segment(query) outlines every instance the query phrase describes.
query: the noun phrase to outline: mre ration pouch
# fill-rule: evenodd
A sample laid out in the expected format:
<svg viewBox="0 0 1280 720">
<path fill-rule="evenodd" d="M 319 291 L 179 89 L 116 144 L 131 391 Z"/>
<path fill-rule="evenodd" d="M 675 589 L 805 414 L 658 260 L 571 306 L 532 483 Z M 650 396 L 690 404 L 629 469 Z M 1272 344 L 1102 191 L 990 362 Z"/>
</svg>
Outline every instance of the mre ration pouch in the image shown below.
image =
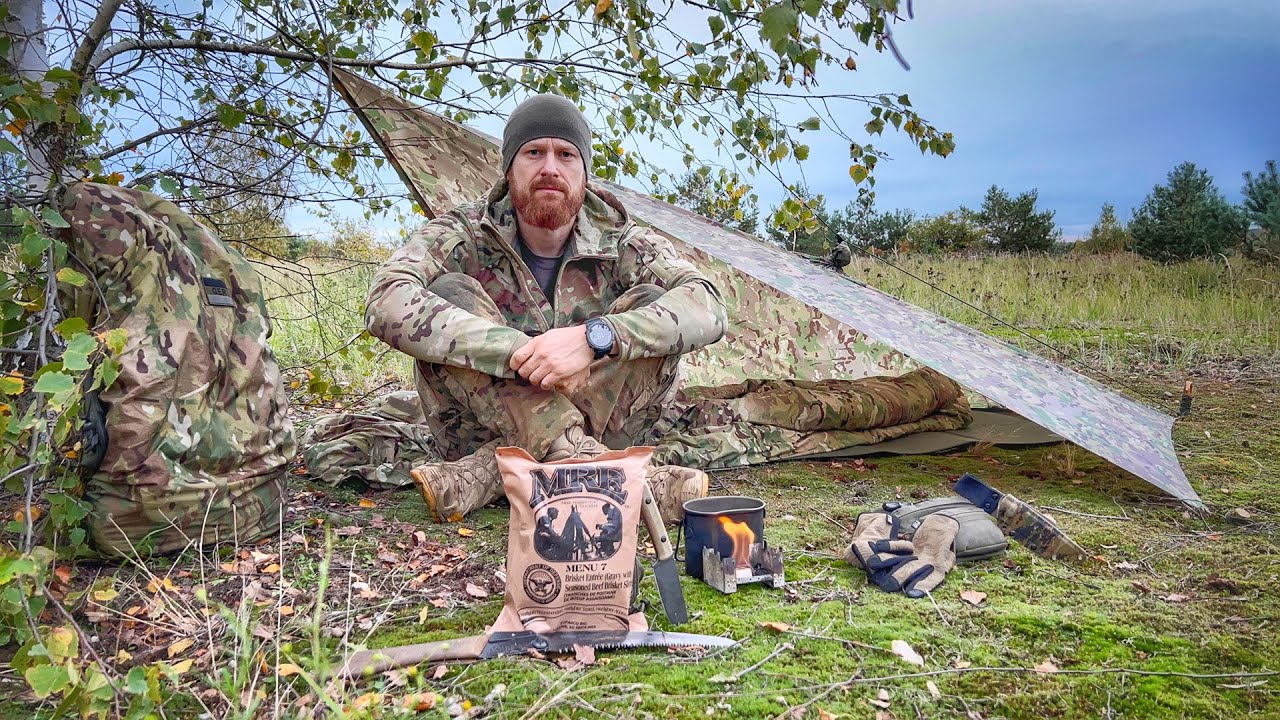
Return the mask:
<svg viewBox="0 0 1280 720">
<path fill-rule="evenodd" d="M 503 610 L 491 630 L 549 632 L 591 630 L 647 630 L 643 613 L 629 614 L 637 545 L 637 532 L 644 492 L 643 485 L 653 447 L 637 447 L 605 453 L 595 458 L 539 463 L 521 448 L 505 447 L 495 451 L 511 511 L 507 561 L 507 585 Z"/>
</svg>

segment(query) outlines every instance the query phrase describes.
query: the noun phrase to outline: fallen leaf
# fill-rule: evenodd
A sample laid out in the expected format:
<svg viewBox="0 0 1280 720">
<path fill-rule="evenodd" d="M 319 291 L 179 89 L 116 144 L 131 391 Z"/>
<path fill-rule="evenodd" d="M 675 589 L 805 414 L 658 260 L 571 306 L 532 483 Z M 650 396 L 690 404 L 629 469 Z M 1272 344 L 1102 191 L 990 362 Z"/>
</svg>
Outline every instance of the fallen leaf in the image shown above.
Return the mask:
<svg viewBox="0 0 1280 720">
<path fill-rule="evenodd" d="M 169 668 L 172 674 L 179 675 L 183 674 L 189 671 L 193 665 L 193 659 L 187 659 L 176 663 Z"/>
<path fill-rule="evenodd" d="M 465 589 L 467 594 L 476 598 L 486 598 L 489 596 L 489 592 L 483 588 L 473 583 L 468 582 Z"/>
<path fill-rule="evenodd" d="M 1141 582 L 1137 581 L 1133 581 L 1132 586 L 1134 589 L 1144 594 L 1149 594 L 1153 591 L 1150 587 Z"/>
<path fill-rule="evenodd" d="M 760 627 L 777 632 L 786 632 L 791 629 L 790 625 L 785 623 L 773 621 L 759 623 Z"/>
<path fill-rule="evenodd" d="M 290 616 L 294 614 L 294 607 L 289 605 L 284 605 L 279 607 L 278 612 L 281 615 L 286 616 Z"/>
<path fill-rule="evenodd" d="M 276 560 L 279 556 L 277 554 L 269 553 L 265 553 L 254 550 L 250 554 L 253 561 L 260 564 L 264 562 Z"/>
<path fill-rule="evenodd" d="M 1176 593 L 1172 593 L 1161 597 L 1162 600 L 1173 603 L 1179 603 L 1184 602 L 1190 599 L 1190 596 Z"/>
<path fill-rule="evenodd" d="M 335 535 L 342 537 L 352 537 L 360 535 L 363 529 L 363 526 L 344 526 L 346 527 L 339 528 L 334 531 Z"/>
<path fill-rule="evenodd" d="M 1121 562 L 1114 565 L 1115 568 L 1121 570 L 1135 570 L 1140 568 L 1137 564 L 1124 561 L 1126 562 Z"/>
<path fill-rule="evenodd" d="M 432 680 L 438 680 L 444 677 L 448 669 L 447 665 L 441 664 L 433 671 L 432 676 Z"/>
<path fill-rule="evenodd" d="M 418 616 L 418 624 L 424 624 L 429 616 L 429 610 L 430 610 L 428 606 L 423 606 L 420 610 Z"/>
<path fill-rule="evenodd" d="M 972 590 L 965 590 L 960 593 L 960 598 L 965 601 L 976 607 L 981 605 L 988 595 L 984 592 Z"/>
<path fill-rule="evenodd" d="M 432 692 L 425 692 L 406 695 L 401 702 L 402 708 L 417 712 L 421 712 L 433 709 L 439 700 L 439 696 Z"/>
<path fill-rule="evenodd" d="M 818 713 L 817 717 L 821 720 L 835 720 L 840 717 L 840 715 L 831 713 L 822 708 L 818 708 Z"/>
<path fill-rule="evenodd" d="M 893 640 L 891 644 L 891 651 L 910 664 L 922 667 L 924 666 L 924 660 L 909 644 L 901 640 Z"/>
<path fill-rule="evenodd" d="M 1059 668 L 1050 660 L 1046 659 L 1045 661 L 1035 666 L 1033 670 L 1038 673 L 1045 674 L 1050 674 L 1058 672 Z"/>
<path fill-rule="evenodd" d="M 933 699 L 937 700 L 942 698 L 942 696 L 939 689 L 933 681 L 929 680 L 930 681 L 926 681 L 926 687 Z"/>
<path fill-rule="evenodd" d="M 589 645 L 574 644 L 575 658 L 584 665 L 592 665 L 596 663 L 595 648 Z"/>
<path fill-rule="evenodd" d="M 432 606 L 439 609 L 443 609 L 448 607 L 448 601 L 443 598 L 434 598 L 429 601 Z"/>
<path fill-rule="evenodd" d="M 383 700 L 382 694 L 370 692 L 358 697 L 353 701 L 353 707 L 357 709 L 366 709 L 373 706 L 382 704 Z"/>
<path fill-rule="evenodd" d="M 890 696 L 887 690 L 880 689 L 875 699 L 868 700 L 869 703 L 874 706 L 882 709 L 886 709 L 890 708 Z"/>
<path fill-rule="evenodd" d="M 377 503 L 369 499 L 365 498 L 361 498 L 358 503 L 359 507 L 364 508 L 377 508 Z"/>
<path fill-rule="evenodd" d="M 225 572 L 234 574 L 238 572 L 238 563 L 233 562 L 229 562 L 220 564 L 220 568 Z"/>
<path fill-rule="evenodd" d="M 973 664 L 968 661 L 957 660 L 953 662 L 953 668 L 958 669 L 963 669 L 968 668 Z"/>
<path fill-rule="evenodd" d="M 412 536 L 416 545 L 423 545 L 427 544 L 427 537 L 425 531 L 417 531 L 413 532 Z"/>
<path fill-rule="evenodd" d="M 895 720 L 895 716 L 889 711 L 885 710 L 877 710 L 875 714 L 875 720 Z"/>
<path fill-rule="evenodd" d="M 261 569 L 261 572 L 265 574 L 274 574 L 279 572 L 281 568 L 279 564 L 273 563 L 266 566 Z"/>
<path fill-rule="evenodd" d="M 195 642 L 189 638 L 185 638 L 175 642 L 168 647 L 167 652 L 167 656 L 171 659 L 191 647 Z"/>
<path fill-rule="evenodd" d="M 301 673 L 302 669 L 295 664 L 289 663 L 282 663 L 277 668 L 276 674 L 282 677 L 286 677 Z"/>
<path fill-rule="evenodd" d="M 1230 517 L 1233 519 L 1250 519 L 1254 515 L 1244 508 L 1237 508 L 1230 513 Z"/>
<path fill-rule="evenodd" d="M 457 531 L 457 535 L 464 537 L 471 537 L 475 535 L 475 531 L 469 528 L 464 527 L 460 527 Z"/>
</svg>

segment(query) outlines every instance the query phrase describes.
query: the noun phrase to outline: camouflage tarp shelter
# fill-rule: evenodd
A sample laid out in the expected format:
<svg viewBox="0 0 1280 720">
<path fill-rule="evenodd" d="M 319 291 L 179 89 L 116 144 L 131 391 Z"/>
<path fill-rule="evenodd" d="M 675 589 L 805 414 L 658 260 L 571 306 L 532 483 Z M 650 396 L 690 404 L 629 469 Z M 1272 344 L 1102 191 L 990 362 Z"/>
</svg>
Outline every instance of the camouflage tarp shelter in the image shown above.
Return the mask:
<svg viewBox="0 0 1280 720">
<path fill-rule="evenodd" d="M 732 323 L 726 339 L 691 358 L 693 380 L 706 385 L 752 378 L 845 379 L 902 373 L 911 361 L 928 366 L 1027 419 L 1103 457 L 1187 503 L 1203 505 L 1178 464 L 1172 441 L 1172 418 L 1125 397 L 1084 376 L 966 326 L 943 318 L 750 236 L 619 185 L 595 178 L 591 179 L 623 201 L 632 217 L 669 237 L 724 292 Z M 499 143 L 492 138 L 412 104 L 361 78 L 336 70 L 335 83 L 380 145 L 422 208 L 432 217 L 481 195 L 500 178 Z"/>
</svg>

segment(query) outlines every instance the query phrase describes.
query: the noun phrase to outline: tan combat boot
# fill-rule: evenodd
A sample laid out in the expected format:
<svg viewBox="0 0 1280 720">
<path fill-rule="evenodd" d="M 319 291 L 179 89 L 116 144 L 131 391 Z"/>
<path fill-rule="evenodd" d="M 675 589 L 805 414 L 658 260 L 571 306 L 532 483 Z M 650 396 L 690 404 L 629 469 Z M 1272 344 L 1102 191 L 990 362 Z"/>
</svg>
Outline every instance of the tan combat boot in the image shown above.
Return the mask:
<svg viewBox="0 0 1280 720">
<path fill-rule="evenodd" d="M 683 504 L 689 500 L 706 497 L 709 489 L 709 477 L 703 470 L 672 465 L 649 467 L 648 480 L 663 519 L 667 523 L 680 522 L 683 518 Z"/>
<path fill-rule="evenodd" d="M 467 514 L 503 496 L 503 484 L 497 468 L 495 452 L 496 443 L 491 443 L 483 446 L 474 453 L 459 460 L 430 463 L 412 469 L 410 473 L 436 522 L 458 522 Z"/>
<path fill-rule="evenodd" d="M 683 517 L 683 503 L 688 500 L 705 497 L 708 493 L 709 479 L 706 473 L 697 469 L 671 465 L 649 467 L 647 477 L 659 509 L 665 522 L 680 522 Z M 553 442 L 544 462 L 553 462 L 567 459 L 594 458 L 610 449 L 584 432 L 579 425 L 568 429 Z"/>
</svg>

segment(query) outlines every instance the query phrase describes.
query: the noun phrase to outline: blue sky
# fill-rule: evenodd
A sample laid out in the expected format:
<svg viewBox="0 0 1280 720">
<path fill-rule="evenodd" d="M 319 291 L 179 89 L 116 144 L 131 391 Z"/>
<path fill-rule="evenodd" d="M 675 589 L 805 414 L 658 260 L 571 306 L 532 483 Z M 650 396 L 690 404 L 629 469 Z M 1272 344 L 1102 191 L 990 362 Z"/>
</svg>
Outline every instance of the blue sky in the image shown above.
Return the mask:
<svg viewBox="0 0 1280 720">
<path fill-rule="evenodd" d="M 1280 0 L 1240 0 L 1226 5 L 1206 0 L 916 0 L 915 19 L 895 25 L 895 39 L 913 68 L 904 71 L 888 54 L 861 53 L 858 73 L 832 72 L 821 92 L 908 93 L 916 109 L 937 127 L 954 133 L 958 149 L 949 159 L 925 156 L 890 130 L 871 141 L 894 156 L 877 167 L 877 203 L 882 209 L 905 208 L 926 215 L 978 204 L 992 183 L 1014 193 L 1038 188 L 1041 208 L 1055 210 L 1055 220 L 1069 238 L 1086 234 L 1106 201 L 1114 204 L 1122 221 L 1178 162 L 1190 160 L 1207 169 L 1230 200 L 1238 202 L 1242 171 L 1259 171 L 1267 159 L 1280 159 Z M 828 198 L 828 208 L 840 208 L 857 194 L 848 174 L 847 143 L 829 132 L 804 133 L 812 153 L 803 168 L 783 168 L 787 181 L 801 180 Z M 762 212 L 777 204 L 786 191 L 774 178 L 759 175 L 754 181 Z M 650 160 L 676 171 L 682 166 L 679 156 L 659 148 L 638 148 Z M 295 210 L 288 219 L 297 230 L 319 229 L 327 224 Z M 857 139 L 868 117 L 859 106 L 846 128 Z M 486 116 L 475 123 L 481 130 L 500 136 L 502 120 Z M 783 120 L 796 123 L 814 113 L 800 102 Z"/>
<path fill-rule="evenodd" d="M 913 69 L 904 71 L 886 57 L 860 63 L 859 82 L 866 90 L 906 91 L 925 118 L 956 135 L 957 153 L 946 159 L 922 155 L 890 137 L 876 143 L 895 152 L 895 161 L 878 166 L 877 195 L 881 208 L 907 208 L 933 214 L 962 205 L 977 206 L 991 183 L 1014 192 L 1038 188 L 1042 207 L 1057 211 L 1055 219 L 1067 235 L 1086 234 L 1104 202 L 1113 202 L 1124 220 L 1175 164 L 1188 159 L 1209 170 L 1228 198 L 1238 202 L 1242 171 L 1261 169 L 1265 159 L 1280 159 L 1280 1 L 1250 0 L 1222 4 L 1203 0 L 1142 1 L 990 0 L 946 1 L 916 1 L 916 20 L 898 25 L 894 36 Z M 828 161 L 811 163 L 805 173 L 811 188 L 830 197 L 828 205 L 839 207 L 851 197 L 844 142 L 814 143 L 812 157 Z M 776 194 L 761 186 L 762 198 Z"/>
</svg>

